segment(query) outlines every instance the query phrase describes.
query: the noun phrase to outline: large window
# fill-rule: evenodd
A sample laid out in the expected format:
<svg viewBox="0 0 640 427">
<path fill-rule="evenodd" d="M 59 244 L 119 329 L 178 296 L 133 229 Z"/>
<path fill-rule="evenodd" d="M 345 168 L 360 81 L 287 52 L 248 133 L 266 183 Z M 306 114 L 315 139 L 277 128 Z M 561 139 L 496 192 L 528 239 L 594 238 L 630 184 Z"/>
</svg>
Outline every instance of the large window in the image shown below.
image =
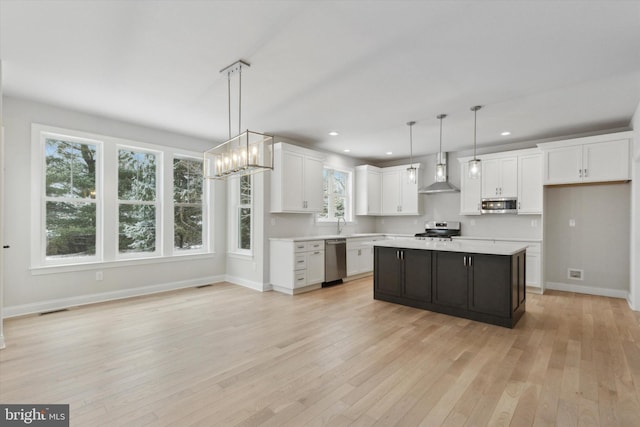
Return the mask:
<svg viewBox="0 0 640 427">
<path fill-rule="evenodd" d="M 343 218 L 349 222 L 351 218 L 351 172 L 344 171 L 328 168 L 323 168 L 323 181 L 324 195 L 323 210 L 318 216 L 319 220 L 324 221 L 337 221 L 338 218 Z"/>
<path fill-rule="evenodd" d="M 175 255 L 187 256 L 211 252 L 212 229 L 210 225 L 212 209 L 207 206 L 213 184 L 203 179 L 201 153 L 34 124 L 32 128 L 32 161 L 33 181 L 31 227 L 31 263 L 34 268 L 53 266 L 74 269 L 76 264 L 89 264 L 97 262 L 129 262 L 141 258 L 168 257 Z M 243 232 L 242 246 L 251 248 L 250 233 L 248 242 Z"/>
<path fill-rule="evenodd" d="M 143 252 L 156 252 L 156 219 L 157 215 L 156 202 L 157 186 L 156 171 L 156 154 L 125 149 L 119 149 L 118 154 L 118 216 L 119 232 L 118 247 L 120 253 Z"/>
<path fill-rule="evenodd" d="M 70 257 L 90 257 L 96 255 L 97 245 L 97 162 L 98 148 L 96 144 L 83 142 L 71 138 L 65 139 L 52 137 L 45 139 L 45 193 L 44 197 L 45 211 L 45 255 L 48 260 L 62 259 Z"/>
<path fill-rule="evenodd" d="M 174 191 L 174 250 L 191 250 L 202 249 L 203 245 L 203 165 L 201 160 L 174 158 L 173 163 Z"/>
</svg>

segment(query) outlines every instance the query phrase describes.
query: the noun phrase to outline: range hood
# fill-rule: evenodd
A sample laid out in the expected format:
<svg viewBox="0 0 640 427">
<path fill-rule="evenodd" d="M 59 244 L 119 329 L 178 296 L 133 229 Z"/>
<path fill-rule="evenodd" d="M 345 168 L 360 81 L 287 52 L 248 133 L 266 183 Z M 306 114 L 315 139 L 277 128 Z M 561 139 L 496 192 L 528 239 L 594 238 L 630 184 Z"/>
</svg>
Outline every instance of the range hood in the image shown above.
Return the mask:
<svg viewBox="0 0 640 427">
<path fill-rule="evenodd" d="M 442 193 L 459 192 L 460 190 L 452 184 L 448 182 L 447 166 L 447 153 L 438 153 L 438 164 L 444 165 L 443 175 L 436 175 L 436 182 L 428 186 L 419 188 L 418 191 L 419 194 L 433 194 Z"/>
</svg>

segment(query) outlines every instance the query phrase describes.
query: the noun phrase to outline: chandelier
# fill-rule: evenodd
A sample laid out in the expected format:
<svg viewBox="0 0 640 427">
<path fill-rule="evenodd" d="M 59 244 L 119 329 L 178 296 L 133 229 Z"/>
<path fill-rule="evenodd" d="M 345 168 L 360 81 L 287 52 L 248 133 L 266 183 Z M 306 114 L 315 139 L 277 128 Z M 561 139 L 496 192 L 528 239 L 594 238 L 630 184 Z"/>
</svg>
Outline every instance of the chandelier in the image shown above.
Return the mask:
<svg viewBox="0 0 640 427">
<path fill-rule="evenodd" d="M 232 176 L 248 175 L 273 169 L 273 136 L 248 130 L 241 131 L 242 104 L 241 100 L 242 90 L 242 72 L 244 67 L 250 67 L 250 63 L 239 60 L 220 71 L 221 75 L 226 73 L 228 86 L 228 127 L 229 139 L 213 148 L 204 152 L 204 176 L 208 179 L 225 179 Z M 235 74 L 238 79 L 238 133 L 232 137 L 231 112 L 231 79 Z"/>
</svg>

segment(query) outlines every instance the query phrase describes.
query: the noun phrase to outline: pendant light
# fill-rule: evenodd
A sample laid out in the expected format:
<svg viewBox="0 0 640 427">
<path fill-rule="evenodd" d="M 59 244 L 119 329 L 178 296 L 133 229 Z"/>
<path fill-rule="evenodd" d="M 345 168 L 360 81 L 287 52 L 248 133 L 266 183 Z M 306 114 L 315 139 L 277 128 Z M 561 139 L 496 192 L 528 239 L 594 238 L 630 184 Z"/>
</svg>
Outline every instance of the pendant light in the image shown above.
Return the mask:
<svg viewBox="0 0 640 427">
<path fill-rule="evenodd" d="M 410 166 L 411 167 L 407 168 L 408 182 L 411 184 L 416 184 L 417 180 L 417 169 L 413 166 L 412 161 L 412 128 L 414 124 L 415 126 L 416 121 L 410 121 L 406 123 L 409 127 L 410 133 Z"/>
<path fill-rule="evenodd" d="M 481 106 L 474 106 L 470 108 L 474 113 L 474 155 L 473 159 L 468 162 L 468 177 L 471 179 L 478 179 L 481 174 L 481 160 L 476 158 L 476 147 L 477 143 L 476 139 L 477 129 L 477 121 L 476 119 L 477 115 L 477 111 L 483 107 Z"/>
<path fill-rule="evenodd" d="M 248 130 L 241 132 L 241 117 L 242 74 L 243 68 L 251 66 L 247 62 L 239 60 L 220 71 L 221 74 L 226 74 L 228 86 L 228 123 L 229 139 L 213 148 L 204 152 L 204 176 L 209 179 L 225 179 L 232 176 L 248 175 L 273 169 L 273 136 Z M 231 78 L 236 75 L 238 79 L 238 134 L 232 137 L 231 102 Z"/>
<path fill-rule="evenodd" d="M 447 115 L 445 114 L 441 114 L 436 117 L 440 120 L 440 142 L 438 156 L 438 162 L 436 165 L 436 182 L 442 182 L 446 181 L 447 177 L 446 170 L 446 164 L 443 160 L 442 145 L 442 121 Z"/>
</svg>

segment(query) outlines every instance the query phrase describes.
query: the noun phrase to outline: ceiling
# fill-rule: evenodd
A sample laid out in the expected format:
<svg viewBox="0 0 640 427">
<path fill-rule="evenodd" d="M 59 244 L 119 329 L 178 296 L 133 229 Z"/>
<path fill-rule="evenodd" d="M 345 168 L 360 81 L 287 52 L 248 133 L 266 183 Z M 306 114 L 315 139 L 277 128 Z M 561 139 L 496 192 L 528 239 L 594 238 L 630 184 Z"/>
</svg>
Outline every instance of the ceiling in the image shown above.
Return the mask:
<svg viewBox="0 0 640 427">
<path fill-rule="evenodd" d="M 413 120 L 413 156 L 438 152 L 438 113 L 449 114 L 443 122 L 443 151 L 470 150 L 473 143 L 473 105 L 483 105 L 477 116 L 479 146 L 534 140 L 627 127 L 640 99 L 640 1 L 203 1 L 20 1 L 0 0 L 0 57 L 3 65 L 3 93 L 220 142 L 228 137 L 227 79 L 218 72 L 240 58 L 252 64 L 243 72 L 242 129 L 271 133 L 320 149 L 341 153 L 350 148 L 350 156 L 377 162 L 409 156 L 409 132 L 406 122 Z M 237 130 L 234 86 L 233 127 Z M 510 136 L 499 135 L 508 129 Z"/>
</svg>

